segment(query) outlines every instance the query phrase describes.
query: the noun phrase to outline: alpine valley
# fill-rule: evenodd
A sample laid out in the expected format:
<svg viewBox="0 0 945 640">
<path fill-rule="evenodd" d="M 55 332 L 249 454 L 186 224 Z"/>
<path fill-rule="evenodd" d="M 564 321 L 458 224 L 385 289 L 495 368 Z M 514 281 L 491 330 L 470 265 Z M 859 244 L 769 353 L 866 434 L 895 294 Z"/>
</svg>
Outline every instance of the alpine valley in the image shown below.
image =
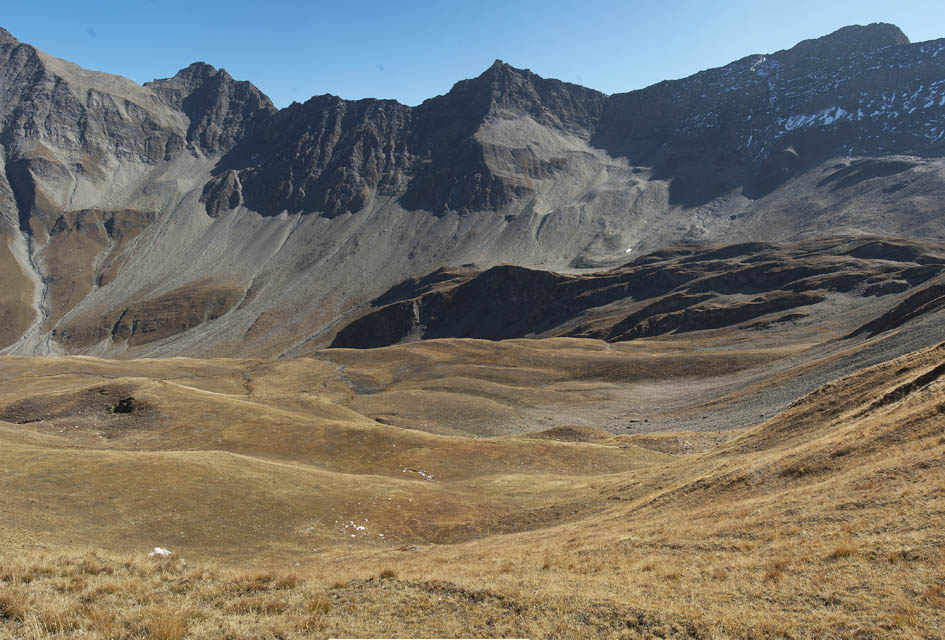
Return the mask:
<svg viewBox="0 0 945 640">
<path fill-rule="evenodd" d="M 498 62 L 417 106 L 323 95 L 279 109 L 253 85 L 202 62 L 143 85 L 52 57 L 0 31 L 0 638 L 307 638 L 311 637 L 752 638 L 942 638 L 945 616 L 945 39 L 913 43 L 893 24 L 857 26 L 643 89 L 609 95 Z"/>
</svg>

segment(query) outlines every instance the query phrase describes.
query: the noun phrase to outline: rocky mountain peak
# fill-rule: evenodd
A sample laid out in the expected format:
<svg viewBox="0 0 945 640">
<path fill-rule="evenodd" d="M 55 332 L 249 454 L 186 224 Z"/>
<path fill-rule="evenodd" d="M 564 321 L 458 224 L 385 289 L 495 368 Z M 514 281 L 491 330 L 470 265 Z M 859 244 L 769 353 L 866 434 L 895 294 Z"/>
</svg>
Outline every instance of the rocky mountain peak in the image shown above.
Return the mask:
<svg viewBox="0 0 945 640">
<path fill-rule="evenodd" d="M 641 90 L 612 96 L 595 131 L 595 143 L 634 162 L 654 167 L 656 176 L 672 179 L 671 202 L 688 206 L 701 205 L 739 186 L 749 198 L 761 197 L 797 174 L 832 157 L 892 154 L 920 155 L 941 154 L 942 80 L 938 41 L 912 45 L 899 28 L 889 23 L 847 26 L 821 38 L 804 41 L 791 48 L 768 55 L 755 55 L 678 80 L 666 81 Z"/>
<path fill-rule="evenodd" d="M 83 69 L 73 63 L 53 57 L 28 44 L 20 42 L 7 31 L 0 28 L 0 132 L 7 146 L 4 156 L 8 173 L 14 173 L 15 190 L 21 202 L 32 201 L 33 175 L 47 176 L 52 181 L 73 181 L 68 168 L 78 166 L 83 176 L 94 181 L 104 176 L 103 169 L 112 160 L 133 160 L 151 163 L 166 161 L 181 150 L 184 120 L 180 114 L 162 104 L 152 92 L 125 78 L 102 72 Z M 20 207 L 21 219 L 29 216 L 26 205 Z"/>
<path fill-rule="evenodd" d="M 497 58 L 493 64 L 477 77 L 457 84 L 467 83 L 479 90 L 490 94 L 493 99 L 499 102 L 510 99 L 521 93 L 531 93 L 536 83 L 545 80 L 528 69 L 518 69 Z"/>
<path fill-rule="evenodd" d="M 827 35 L 814 39 L 804 40 L 785 52 L 797 58 L 840 59 L 853 55 L 870 52 L 889 46 L 905 45 L 910 43 L 908 38 L 896 25 L 885 23 L 873 23 L 865 26 L 859 25 L 845 26 Z"/>
<path fill-rule="evenodd" d="M 493 63 L 476 78 L 473 80 L 485 81 L 494 83 L 508 83 L 517 77 L 526 77 L 533 74 L 527 69 L 518 69 L 505 62 L 500 59 L 496 59 Z"/>
<path fill-rule="evenodd" d="M 189 90 L 191 92 L 199 87 L 215 76 L 222 75 L 221 81 L 234 81 L 224 69 L 217 69 L 213 66 L 201 61 L 197 61 L 184 68 L 179 71 L 170 79 L 158 79 L 147 85 L 166 86 L 173 85 L 180 88 Z"/>
<path fill-rule="evenodd" d="M 224 69 L 218 69 L 204 62 L 194 62 L 171 78 L 155 80 L 146 84 L 167 104 L 185 113 L 191 121 L 187 137 L 188 141 L 198 147 L 205 153 L 213 155 L 227 152 L 241 139 L 245 136 L 255 123 L 277 111 L 270 99 L 251 83 L 247 81 L 237 81 Z"/>
<path fill-rule="evenodd" d="M 543 78 L 527 69 L 518 69 L 498 59 L 478 77 L 456 83 L 447 96 L 461 100 L 478 107 L 477 116 L 484 118 L 499 115 L 527 114 L 540 123 L 575 132 L 589 132 L 602 111 L 606 95 L 595 90 L 554 79 Z"/>
<path fill-rule="evenodd" d="M 490 67 L 472 81 L 490 93 L 495 102 L 500 103 L 516 100 L 534 93 L 535 84 L 542 79 L 527 69 L 518 69 L 497 59 Z"/>
<path fill-rule="evenodd" d="M 4 28 L 0 27 L 0 44 L 10 44 L 14 45 L 20 42 L 14 37 Z"/>
</svg>

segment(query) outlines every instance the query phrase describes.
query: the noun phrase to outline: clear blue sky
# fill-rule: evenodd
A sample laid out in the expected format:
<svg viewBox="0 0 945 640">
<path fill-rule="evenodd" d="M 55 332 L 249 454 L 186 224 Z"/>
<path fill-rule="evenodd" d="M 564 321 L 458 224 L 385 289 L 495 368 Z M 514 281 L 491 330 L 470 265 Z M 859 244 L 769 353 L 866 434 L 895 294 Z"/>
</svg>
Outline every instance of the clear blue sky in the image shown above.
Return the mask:
<svg viewBox="0 0 945 640">
<path fill-rule="evenodd" d="M 464 2 L 407 0 L 259 1 L 101 0 L 90 2 L 47 0 L 41 3 L 6 2 L 0 15 L 0 24 L 23 41 L 88 68 L 120 74 L 139 82 L 172 75 L 195 60 L 226 68 L 237 79 L 252 81 L 280 107 L 327 92 L 351 99 L 367 97 L 392 98 L 411 105 L 447 91 L 456 80 L 477 76 L 498 57 L 514 66 L 611 93 L 626 91 L 724 64 L 749 54 L 772 52 L 847 25 L 883 21 L 898 24 L 913 42 L 945 37 L 945 3 L 941 0 L 794 0 L 641 2 L 608 0 L 581 2 L 514 0 Z"/>
</svg>

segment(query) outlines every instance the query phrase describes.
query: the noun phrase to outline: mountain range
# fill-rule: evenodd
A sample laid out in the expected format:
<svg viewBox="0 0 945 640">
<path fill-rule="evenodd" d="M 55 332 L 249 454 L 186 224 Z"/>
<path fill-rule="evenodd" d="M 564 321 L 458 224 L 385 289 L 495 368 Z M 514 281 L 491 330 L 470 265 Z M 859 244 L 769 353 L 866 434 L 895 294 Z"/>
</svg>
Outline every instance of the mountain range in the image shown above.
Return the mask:
<svg viewBox="0 0 945 640">
<path fill-rule="evenodd" d="M 481 75 L 417 106 L 323 95 L 279 110 L 254 86 L 202 62 L 144 85 L 54 58 L 0 31 L 0 638 L 491 637 L 566 638 L 940 638 L 945 624 L 945 430 L 945 39 L 913 44 L 893 25 L 848 26 L 824 37 L 628 93 L 609 95 L 496 62 Z"/>
<path fill-rule="evenodd" d="M 349 101 L 327 94 L 278 110 L 256 87 L 202 62 L 144 85 L 51 57 L 0 29 L 0 272 L 6 285 L 0 295 L 0 350 L 14 354 L 72 353 L 116 357 L 171 356 L 293 356 L 327 346 L 372 346 L 425 336 L 425 324 L 411 321 L 384 336 L 364 332 L 379 305 L 417 299 L 416 282 L 503 276 L 476 295 L 498 306 L 522 283 L 509 264 L 545 275 L 526 279 L 529 294 L 552 301 L 565 280 L 591 282 L 590 271 L 611 270 L 627 282 L 647 264 L 678 274 L 687 256 L 701 256 L 690 280 L 721 269 L 710 253 L 727 243 L 751 248 L 735 262 L 772 257 L 771 270 L 815 253 L 821 263 L 890 258 L 908 263 L 892 269 L 863 263 L 856 295 L 888 295 L 890 311 L 938 274 L 937 247 L 899 250 L 908 240 L 945 240 L 945 39 L 912 44 L 894 25 L 850 26 L 776 53 L 752 56 L 684 78 L 613 96 L 533 74 L 498 60 L 482 74 L 412 108 L 387 99 Z M 663 316 L 708 303 L 693 290 L 660 289 L 657 307 L 647 292 L 624 284 L 589 301 L 587 290 L 578 291 L 573 316 L 556 318 L 560 333 L 623 340 L 680 328 Z M 726 296 L 778 292 L 775 313 L 830 301 L 838 287 L 805 284 L 784 298 L 783 280 L 776 289 L 711 289 Z M 494 333 L 448 321 L 429 336 L 520 337 L 542 332 L 528 327 Z M 847 238 L 808 253 L 803 243 L 828 236 Z M 901 275 L 926 254 L 924 277 Z M 707 314 L 689 311 L 690 331 Z M 660 316 L 639 316 L 643 307 Z"/>
</svg>

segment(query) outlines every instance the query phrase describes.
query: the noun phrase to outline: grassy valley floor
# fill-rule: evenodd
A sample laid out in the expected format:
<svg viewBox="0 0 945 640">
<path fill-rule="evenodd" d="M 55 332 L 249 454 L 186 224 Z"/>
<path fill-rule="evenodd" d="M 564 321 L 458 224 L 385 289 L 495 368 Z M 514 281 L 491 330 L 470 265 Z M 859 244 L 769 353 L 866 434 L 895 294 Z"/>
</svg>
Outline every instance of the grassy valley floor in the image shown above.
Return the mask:
<svg viewBox="0 0 945 640">
<path fill-rule="evenodd" d="M 474 381 L 476 371 L 442 344 L 408 345 L 401 357 L 387 359 L 387 349 L 282 362 L 183 359 L 119 362 L 87 358 L 3 359 L 0 403 L 0 638 L 166 638 L 438 637 L 938 638 L 945 624 L 945 347 L 927 348 L 865 369 L 819 388 L 758 425 L 744 429 L 645 433 L 641 416 L 625 430 L 556 423 L 553 417 L 600 404 L 605 382 L 607 398 L 630 397 L 653 378 L 634 375 L 634 354 L 618 350 L 623 369 L 598 366 L 614 352 L 582 341 L 531 345 L 458 341 L 454 351 L 477 350 L 476 360 L 502 388 L 469 385 L 460 405 L 457 382 L 445 398 L 427 389 L 410 390 L 403 364 L 438 349 L 439 365 Z M 482 437 L 457 434 L 455 425 L 487 423 L 528 404 L 534 416 L 553 416 L 547 429 Z M 411 401 L 399 405 L 427 422 L 428 431 L 382 422 L 362 410 L 374 395 L 389 393 L 395 377 Z M 589 358 L 596 363 L 580 384 L 552 394 L 547 389 L 565 384 Z M 155 545 L 174 551 L 168 559 L 147 557 Z M 521 405 L 500 398 L 517 389 Z M 664 411 L 684 411 L 669 397 Z"/>
</svg>

